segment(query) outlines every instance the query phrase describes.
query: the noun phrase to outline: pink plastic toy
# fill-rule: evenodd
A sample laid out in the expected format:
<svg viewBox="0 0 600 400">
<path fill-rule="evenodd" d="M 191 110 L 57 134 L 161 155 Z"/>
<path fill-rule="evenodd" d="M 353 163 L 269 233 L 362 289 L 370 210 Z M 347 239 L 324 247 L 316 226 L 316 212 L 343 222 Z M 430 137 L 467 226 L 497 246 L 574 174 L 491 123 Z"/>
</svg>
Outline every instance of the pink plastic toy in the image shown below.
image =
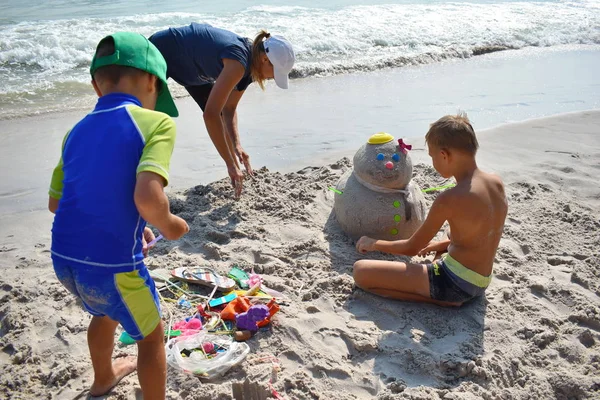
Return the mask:
<svg viewBox="0 0 600 400">
<path fill-rule="evenodd" d="M 197 318 L 192 318 L 188 321 L 183 320 L 178 322 L 173 326 L 173 330 L 180 330 L 182 334 L 181 336 L 187 336 L 195 334 L 199 332 L 202 328 L 202 322 Z"/>
<path fill-rule="evenodd" d="M 203 344 L 202 342 L 202 347 L 205 353 L 210 353 L 214 352 L 215 348 L 214 349 L 214 344 L 210 342 L 204 342 Z"/>
<path fill-rule="evenodd" d="M 262 277 L 254 272 L 254 269 L 252 269 L 252 271 L 249 275 L 248 283 L 250 287 L 254 286 L 258 284 L 262 285 L 263 281 Z"/>
</svg>

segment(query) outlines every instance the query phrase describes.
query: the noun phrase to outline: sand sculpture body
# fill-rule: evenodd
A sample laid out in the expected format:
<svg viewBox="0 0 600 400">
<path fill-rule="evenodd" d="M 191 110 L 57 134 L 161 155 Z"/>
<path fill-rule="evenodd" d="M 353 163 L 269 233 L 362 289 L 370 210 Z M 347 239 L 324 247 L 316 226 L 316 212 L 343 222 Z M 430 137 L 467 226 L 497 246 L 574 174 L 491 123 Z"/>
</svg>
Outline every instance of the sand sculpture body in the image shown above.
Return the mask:
<svg viewBox="0 0 600 400">
<path fill-rule="evenodd" d="M 410 147 L 403 143 L 402 139 L 396 141 L 390 134 L 380 133 L 370 137 L 368 142 L 359 149 L 353 159 L 354 167 L 340 178 L 336 188 L 341 194 L 335 193 L 334 213 L 343 231 L 355 240 L 364 235 L 379 239 L 394 240 L 409 238 L 422 224 L 426 215 L 424 198 L 420 189 L 412 180 L 412 162 L 409 155 Z"/>
</svg>

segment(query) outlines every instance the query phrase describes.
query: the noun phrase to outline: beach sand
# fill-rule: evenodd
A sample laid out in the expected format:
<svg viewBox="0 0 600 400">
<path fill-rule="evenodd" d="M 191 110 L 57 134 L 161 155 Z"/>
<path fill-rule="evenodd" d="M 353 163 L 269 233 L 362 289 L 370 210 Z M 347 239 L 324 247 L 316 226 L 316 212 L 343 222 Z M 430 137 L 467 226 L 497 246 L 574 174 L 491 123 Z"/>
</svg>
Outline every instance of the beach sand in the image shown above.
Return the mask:
<svg viewBox="0 0 600 400">
<path fill-rule="evenodd" d="M 333 193 L 328 190 L 351 165 L 352 151 L 334 164 L 309 166 L 287 174 L 260 169 L 255 179 L 247 182 L 242 198 L 235 202 L 226 180 L 171 192 L 172 211 L 189 221 L 191 232 L 178 242 L 160 241 L 146 262 L 151 269 L 210 264 L 224 274 L 234 262 L 263 275 L 268 286 L 283 292 L 289 297 L 269 330 L 261 331 L 248 342 L 252 351 L 245 361 L 220 378 L 208 383 L 170 368 L 168 375 L 168 399 L 231 399 L 233 383 L 248 379 L 266 388 L 272 378 L 274 387 L 285 399 L 591 399 L 600 397 L 600 273 L 596 265 L 600 250 L 600 187 L 597 180 L 600 170 L 600 111 L 586 111 L 501 126 L 478 133 L 481 146 L 478 163 L 485 170 L 499 174 L 505 181 L 510 210 L 494 268 L 494 278 L 484 297 L 457 309 L 389 300 L 353 288 L 352 265 L 359 257 L 352 242 L 339 230 L 332 213 Z M 0 397 L 15 399 L 84 398 L 93 378 L 86 342 L 86 329 L 90 318 L 54 277 L 49 256 L 51 215 L 40 210 L 3 215 L 0 242 Z M 415 180 L 422 188 L 437 185 L 445 181 L 432 169 L 421 144 L 412 152 Z M 116 399 L 141 398 L 136 374 L 126 378 L 107 398 Z M 273 364 L 258 360 L 259 353 L 276 356 L 282 370 L 273 374 Z M 115 346 L 115 354 L 134 354 L 135 348 Z M 429 205 L 436 194 L 427 194 Z"/>
</svg>

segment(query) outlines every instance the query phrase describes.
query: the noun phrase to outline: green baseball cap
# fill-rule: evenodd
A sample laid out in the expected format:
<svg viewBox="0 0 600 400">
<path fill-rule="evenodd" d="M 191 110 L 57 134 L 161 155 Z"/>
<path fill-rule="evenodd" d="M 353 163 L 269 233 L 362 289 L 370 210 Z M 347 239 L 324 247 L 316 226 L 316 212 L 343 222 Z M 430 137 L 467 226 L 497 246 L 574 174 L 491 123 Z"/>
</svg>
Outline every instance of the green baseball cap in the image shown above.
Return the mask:
<svg viewBox="0 0 600 400">
<path fill-rule="evenodd" d="M 166 74 L 167 68 L 166 61 L 158 49 L 145 37 L 139 33 L 125 32 L 117 32 L 102 39 L 112 38 L 114 40 L 115 52 L 111 55 L 100 57 L 94 56 L 91 64 L 90 71 L 92 78 L 98 68 L 110 65 L 117 65 L 135 68 L 157 76 L 163 82 L 162 89 L 158 96 L 155 109 L 165 113 L 172 117 L 177 117 L 179 114 L 175 104 L 167 86 L 167 78 Z"/>
</svg>

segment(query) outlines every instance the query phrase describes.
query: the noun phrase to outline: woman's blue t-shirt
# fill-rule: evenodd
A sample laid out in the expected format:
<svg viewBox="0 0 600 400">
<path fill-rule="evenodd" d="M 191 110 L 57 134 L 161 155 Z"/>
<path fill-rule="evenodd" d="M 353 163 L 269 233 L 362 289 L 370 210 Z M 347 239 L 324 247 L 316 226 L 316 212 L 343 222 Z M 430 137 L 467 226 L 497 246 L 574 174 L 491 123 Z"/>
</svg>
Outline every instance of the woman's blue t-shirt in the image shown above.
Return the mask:
<svg viewBox="0 0 600 400">
<path fill-rule="evenodd" d="M 223 58 L 232 59 L 238 61 L 244 66 L 246 71 L 244 76 L 235 88 L 240 91 L 245 90 L 252 81 L 250 74 L 251 52 L 251 43 L 249 39 L 241 37 L 229 31 L 213 27 L 207 24 L 191 23 L 190 25 L 178 28 L 171 28 L 158 32 L 151 36 L 149 40 L 156 46 L 165 58 L 167 65 L 167 75 L 183 86 L 194 86 L 214 83 L 223 69 Z"/>
</svg>

